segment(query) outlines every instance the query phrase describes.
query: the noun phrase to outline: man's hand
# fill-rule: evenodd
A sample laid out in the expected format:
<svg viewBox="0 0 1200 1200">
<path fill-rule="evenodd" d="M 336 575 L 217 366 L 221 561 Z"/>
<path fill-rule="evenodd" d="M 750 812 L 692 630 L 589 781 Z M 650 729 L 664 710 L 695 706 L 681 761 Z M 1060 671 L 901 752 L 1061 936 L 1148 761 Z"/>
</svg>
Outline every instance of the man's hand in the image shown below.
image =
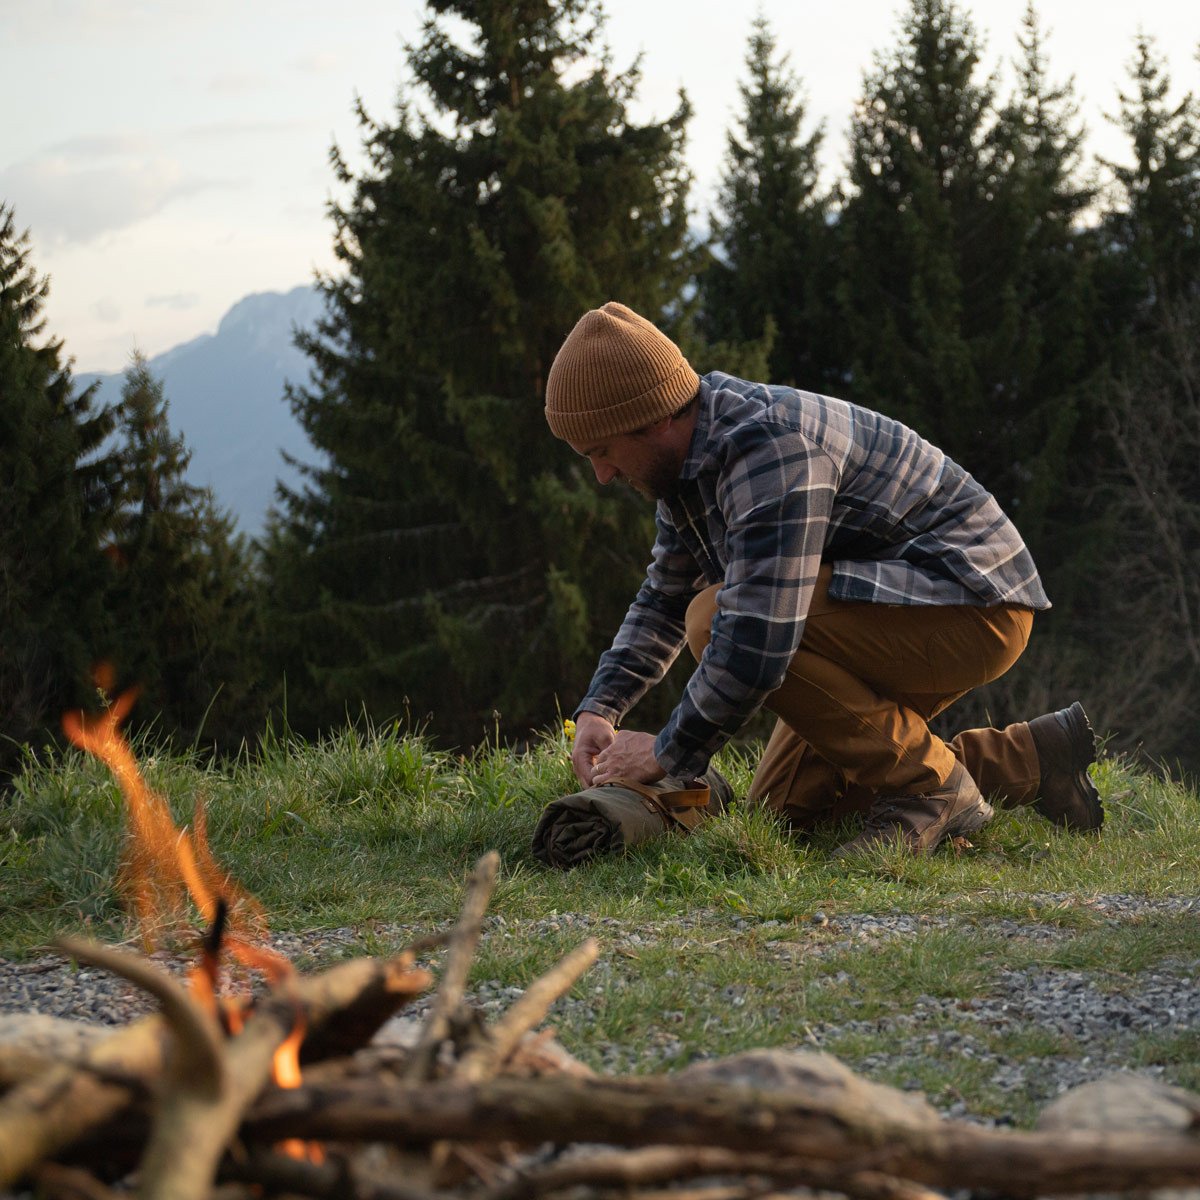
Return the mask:
<svg viewBox="0 0 1200 1200">
<path fill-rule="evenodd" d="M 599 785 L 614 779 L 625 779 L 637 782 L 653 782 L 665 776 L 666 772 L 660 765 L 654 755 L 655 738 L 652 734 L 628 731 L 620 731 L 610 745 L 596 756 L 592 778 L 592 785 Z"/>
<path fill-rule="evenodd" d="M 614 727 L 608 720 L 597 714 L 584 711 L 578 714 L 571 758 L 572 766 L 579 781 L 585 787 L 593 786 L 596 760 L 599 755 L 610 747 L 617 737 Z"/>
</svg>

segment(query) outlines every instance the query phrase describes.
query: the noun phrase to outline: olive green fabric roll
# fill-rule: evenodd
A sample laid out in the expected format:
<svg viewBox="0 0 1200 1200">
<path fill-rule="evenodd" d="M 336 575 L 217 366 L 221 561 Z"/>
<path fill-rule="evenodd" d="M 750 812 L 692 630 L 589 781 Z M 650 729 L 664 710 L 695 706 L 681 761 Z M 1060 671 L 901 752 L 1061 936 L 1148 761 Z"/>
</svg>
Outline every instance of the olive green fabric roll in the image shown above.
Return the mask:
<svg viewBox="0 0 1200 1200">
<path fill-rule="evenodd" d="M 543 812 L 534 831 L 532 848 L 534 856 L 547 865 L 565 870 L 599 856 L 622 851 L 670 831 L 687 832 L 706 817 L 722 812 L 733 799 L 731 785 L 711 766 L 702 779 L 686 781 L 668 777 L 653 784 L 610 783 L 562 797 L 550 803 Z"/>
</svg>

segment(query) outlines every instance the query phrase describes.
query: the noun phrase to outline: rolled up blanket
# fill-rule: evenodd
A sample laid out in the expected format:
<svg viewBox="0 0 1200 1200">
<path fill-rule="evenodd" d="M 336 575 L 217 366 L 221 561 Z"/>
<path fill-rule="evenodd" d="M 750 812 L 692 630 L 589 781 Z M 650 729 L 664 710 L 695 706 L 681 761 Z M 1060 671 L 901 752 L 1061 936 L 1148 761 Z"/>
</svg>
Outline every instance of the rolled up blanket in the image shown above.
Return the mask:
<svg viewBox="0 0 1200 1200">
<path fill-rule="evenodd" d="M 652 784 L 617 780 L 554 800 L 545 808 L 535 829 L 532 848 L 535 857 L 550 866 L 567 869 L 601 855 L 620 852 L 671 830 L 689 831 L 707 817 L 721 812 L 733 800 L 731 786 L 712 766 L 699 780 L 681 780 L 669 777 Z"/>
</svg>

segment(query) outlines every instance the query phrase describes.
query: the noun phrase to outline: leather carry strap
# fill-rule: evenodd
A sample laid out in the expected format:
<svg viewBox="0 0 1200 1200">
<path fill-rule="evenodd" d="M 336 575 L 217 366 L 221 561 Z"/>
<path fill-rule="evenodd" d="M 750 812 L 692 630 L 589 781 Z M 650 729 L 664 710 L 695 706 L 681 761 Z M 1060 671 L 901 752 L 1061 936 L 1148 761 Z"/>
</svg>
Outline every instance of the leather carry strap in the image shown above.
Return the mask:
<svg viewBox="0 0 1200 1200">
<path fill-rule="evenodd" d="M 634 792 L 642 798 L 648 809 L 655 812 L 662 818 L 667 829 L 677 823 L 690 832 L 707 816 L 702 810 L 707 808 L 710 798 L 710 791 L 707 785 L 697 781 L 693 787 L 678 789 L 656 789 L 652 786 L 638 781 L 615 779 L 600 786 L 618 786 Z"/>
</svg>

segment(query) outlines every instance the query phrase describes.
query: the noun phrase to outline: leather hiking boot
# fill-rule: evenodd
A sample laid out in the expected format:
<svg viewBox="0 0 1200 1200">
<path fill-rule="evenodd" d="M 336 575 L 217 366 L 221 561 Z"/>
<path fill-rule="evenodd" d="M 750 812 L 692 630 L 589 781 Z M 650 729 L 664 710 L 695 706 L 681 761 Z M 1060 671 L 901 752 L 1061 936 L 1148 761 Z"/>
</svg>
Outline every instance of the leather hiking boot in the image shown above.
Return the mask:
<svg viewBox="0 0 1200 1200">
<path fill-rule="evenodd" d="M 1096 759 L 1096 741 L 1094 732 L 1081 704 L 1076 702 L 1067 708 L 1035 718 L 1028 723 L 1038 757 L 1040 773 L 1039 795 L 1033 807 L 1052 822 L 1074 832 L 1096 831 L 1102 827 L 1104 816 L 1101 798 L 1086 769 Z"/>
<path fill-rule="evenodd" d="M 971 833 L 983 827 L 993 817 L 993 809 L 980 793 L 974 781 L 961 764 L 956 762 L 948 780 L 935 790 L 923 794 L 879 797 L 866 814 L 864 828 L 857 836 L 834 851 L 834 858 L 840 858 L 871 850 L 878 846 L 899 844 L 906 847 L 914 854 L 927 854 L 950 837 Z"/>
</svg>

